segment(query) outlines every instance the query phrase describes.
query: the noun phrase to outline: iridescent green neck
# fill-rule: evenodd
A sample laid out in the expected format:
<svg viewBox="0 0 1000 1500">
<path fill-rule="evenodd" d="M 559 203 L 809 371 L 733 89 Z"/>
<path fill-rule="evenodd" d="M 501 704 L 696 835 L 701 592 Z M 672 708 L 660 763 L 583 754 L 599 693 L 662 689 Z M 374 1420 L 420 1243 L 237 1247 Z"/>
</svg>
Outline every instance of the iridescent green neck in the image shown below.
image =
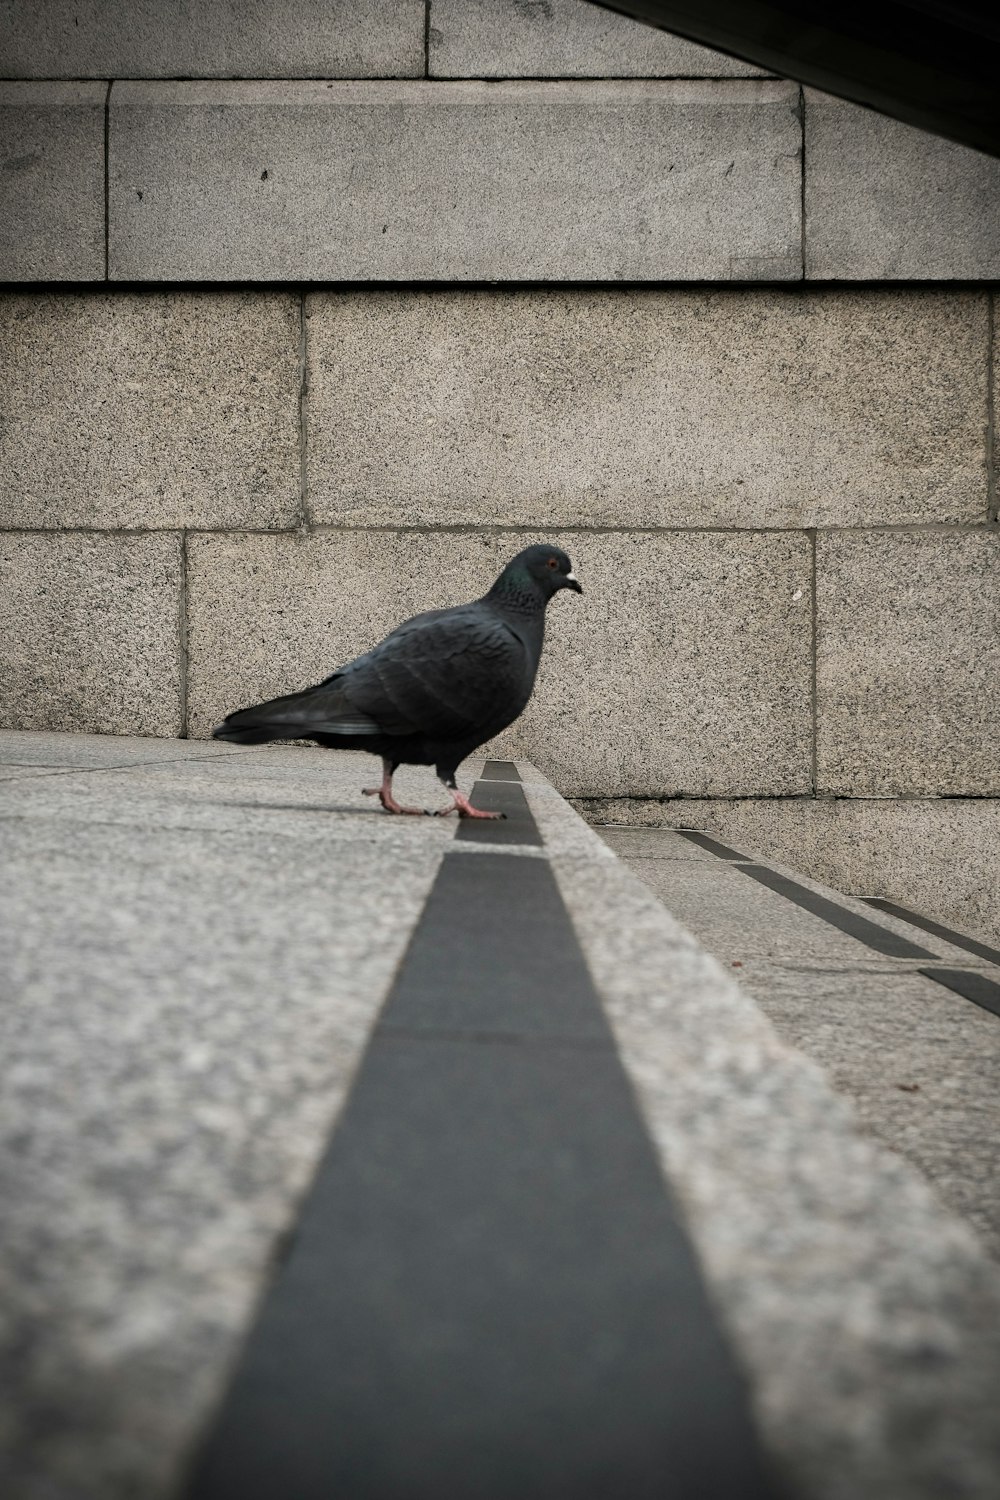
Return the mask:
<svg viewBox="0 0 1000 1500">
<path fill-rule="evenodd" d="M 515 613 L 530 614 L 544 613 L 547 600 L 545 592 L 522 564 L 512 563 L 504 571 L 497 580 L 486 597 Z"/>
</svg>

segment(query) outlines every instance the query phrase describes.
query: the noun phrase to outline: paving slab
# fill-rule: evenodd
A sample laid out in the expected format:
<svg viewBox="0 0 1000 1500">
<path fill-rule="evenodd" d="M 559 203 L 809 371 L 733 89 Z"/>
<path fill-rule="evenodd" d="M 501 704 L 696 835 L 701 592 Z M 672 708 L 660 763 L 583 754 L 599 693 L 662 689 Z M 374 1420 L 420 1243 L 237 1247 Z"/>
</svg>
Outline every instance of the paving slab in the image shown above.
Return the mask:
<svg viewBox="0 0 1000 1500">
<path fill-rule="evenodd" d="M 55 734 L 43 731 L 22 730 L 15 733 L 0 732 L 0 766 L 15 768 L 51 768 L 68 772 L 87 769 L 117 769 L 132 765 L 155 764 L 192 759 L 198 760 L 250 753 L 249 749 L 222 742 L 209 743 L 176 739 L 102 734 Z"/>
<path fill-rule="evenodd" d="M 322 762 L 326 802 L 352 812 L 302 815 L 294 809 L 304 792 L 301 772 L 275 801 L 291 805 L 254 814 L 245 753 L 217 753 L 213 795 L 223 807 L 215 825 L 185 814 L 184 772 L 194 778 L 214 747 L 188 744 L 174 762 L 174 781 L 155 780 L 172 745 L 153 741 L 128 773 L 73 770 L 94 748 L 52 735 L 47 755 L 67 759 L 69 774 L 0 785 L 5 976 L 3 1149 L 5 1294 L 0 1337 L 5 1390 L 16 1384 L 21 1400 L 8 1417 L 4 1446 L 15 1453 L 7 1494 L 102 1497 L 165 1494 L 173 1485 L 178 1460 L 215 1398 L 281 1239 L 314 1167 L 451 831 L 443 821 L 372 817 L 359 791 L 360 764 L 302 750 L 276 751 L 277 761 Z M 8 756 L 40 754 L 40 736 L 24 747 L 4 735 Z M 412 820 L 424 836 L 415 844 L 404 839 Z M 120 758 L 122 748 L 108 738 L 108 759 Z"/>
<path fill-rule="evenodd" d="M 481 1276 L 498 1224 L 515 1227 L 499 1268 L 516 1294 L 530 1248 L 550 1244 L 568 1268 L 565 1246 L 601 1245 L 637 1275 L 592 1281 L 602 1255 L 576 1266 L 534 1315 L 498 1324 L 481 1373 L 505 1377 L 501 1351 L 571 1306 L 582 1353 L 575 1375 L 558 1355 L 506 1388 L 522 1397 L 568 1380 L 574 1392 L 617 1391 L 619 1345 L 593 1339 L 588 1304 L 618 1316 L 663 1272 L 649 1215 L 661 1190 L 693 1246 L 721 1332 L 749 1386 L 756 1427 L 779 1480 L 796 1500 L 939 1500 L 943 1493 L 992 1500 L 1000 1471 L 994 1395 L 1000 1372 L 1000 1269 L 916 1170 L 857 1131 L 857 1117 L 819 1068 L 781 1038 L 755 1002 L 526 761 L 516 766 L 542 845 L 494 843 L 490 826 L 459 842 L 446 820 L 385 818 L 359 796 L 366 760 L 294 745 L 235 750 L 202 743 L 109 744 L 107 757 L 67 736 L 0 735 L 6 765 L 65 772 L 0 784 L 5 1005 L 0 1160 L 5 1200 L 0 1349 L 7 1400 L 1 1438 L 13 1500 L 164 1500 L 175 1493 L 238 1365 L 264 1291 L 304 1260 L 321 1269 L 327 1224 L 363 1294 L 354 1305 L 336 1278 L 313 1278 L 331 1306 L 374 1311 L 377 1333 L 405 1326 L 436 1361 L 462 1342 L 437 1339 L 446 1322 L 421 1323 L 407 1289 L 420 1284 L 443 1308 L 452 1289 L 476 1318 L 497 1309 Z M 465 896 L 491 868 L 506 901 L 531 898 L 531 870 L 552 872 L 585 960 L 573 984 L 592 985 L 611 1028 L 601 1038 L 566 1015 L 548 1032 L 526 1013 L 510 1039 L 481 1031 L 490 1014 L 425 1013 L 440 998 L 421 979 L 408 1016 L 376 1017 L 444 859 L 455 865 L 454 889 L 438 913 L 460 930 Z M 585 1450 L 639 1462 L 627 1433 L 666 1434 L 651 1418 L 677 1379 L 669 1328 L 627 1315 L 642 1401 L 593 1406 L 610 1451 L 589 1427 Z M 336 1191 L 319 1221 L 299 1215 L 329 1140 L 333 1160 L 354 1160 L 363 1199 Z M 554 1426 L 531 1417 L 520 1494 L 542 1473 L 580 1493 L 571 1456 L 534 1441 Z M 407 1161 L 425 1185 L 404 1216 L 358 1219 L 365 1256 L 352 1262 L 341 1206 L 406 1201 Z M 935 1072 L 935 1102 L 948 1106 L 976 1030 L 935 1022 L 947 1065 Z M 637 1107 L 656 1170 L 621 1169 L 620 1110 Z M 348 1400 L 385 1365 L 369 1339 L 337 1377 Z M 398 1446 L 361 1469 L 372 1494 L 398 1493 Z M 457 1225 L 461 1286 L 442 1283 L 431 1248 Z M 475 1153 L 470 1122 L 479 1104 L 499 1158 L 493 1171 Z M 397 1362 L 402 1412 L 420 1418 L 428 1399 Z M 528 919 L 518 936 L 542 1008 L 538 943 Z M 588 1083 L 617 1056 L 629 1082 L 588 1093 Z M 360 1156 L 349 1149 L 347 1097 L 366 1128 Z M 709 851 L 692 846 L 673 868 L 703 876 Z M 557 1198 L 579 1233 L 549 1241 Z M 511 1460 L 502 1422 L 477 1448 Z M 511 798 L 511 778 L 493 771 L 481 790 Z M 529 1183 L 552 1171 L 559 1193 L 533 1198 Z M 395 1427 L 426 1458 L 419 1420 Z M 455 1415 L 478 1409 L 468 1382 L 456 1394 Z M 719 862 L 749 893 L 777 898 Z M 529 1312 L 543 1284 L 529 1281 L 521 1306 Z M 596 1358 L 610 1360 L 608 1382 L 592 1380 Z M 693 1423 L 672 1426 L 683 1446 Z M 590 1134 L 572 1124 L 583 1107 Z"/>
<path fill-rule="evenodd" d="M 994 894 L 1000 883 L 1000 798 L 820 798 L 804 796 L 775 799 L 702 800 L 641 798 L 595 798 L 576 803 L 589 822 L 651 828 L 696 824 L 721 840 L 769 861 L 776 860 L 843 891 L 890 899 L 981 937 L 987 944 L 1000 945 L 1000 915 Z"/>
<path fill-rule="evenodd" d="M 331 77 L 423 76 L 424 69 L 425 0 L 245 0 L 236 8 L 225 0 L 201 0 L 195 7 L 185 0 L 49 0 L 43 7 L 7 6 L 0 14 L 0 46 L 6 74 L 13 77 L 132 78 L 171 77 Z"/>
<path fill-rule="evenodd" d="M 934 1186 L 941 1198 L 974 1227 L 993 1255 L 1000 1259 L 1000 1162 L 996 1084 L 1000 1055 L 998 1019 L 922 975 L 893 974 L 862 967 L 824 970 L 814 967 L 783 967 L 750 960 L 738 977 L 785 1038 L 823 1066 L 835 1087 L 855 1102 L 860 1122 L 871 1135 L 915 1165 Z"/>
<path fill-rule="evenodd" d="M 707 279 L 742 281 L 799 279 L 801 270 L 798 88 L 778 80 L 653 81 L 612 82 L 260 82 L 120 83 L 111 92 L 109 150 L 109 275 L 112 280 L 282 280 L 292 260 L 301 281 Z"/>
<path fill-rule="evenodd" d="M 658 835 L 663 853 L 647 853 L 636 871 L 676 917 L 704 941 L 706 933 L 712 937 L 712 950 L 731 964 L 753 959 L 851 964 L 873 956 L 855 939 L 748 877 L 741 871 L 704 850 L 696 863 L 682 856 L 689 842 L 676 833 L 665 832 Z M 603 830 L 610 844 L 631 865 L 634 855 L 627 841 L 619 842 L 616 830 Z"/>
<path fill-rule="evenodd" d="M 600 829 L 605 840 L 754 997 L 785 1038 L 826 1068 L 833 1084 L 856 1104 L 865 1129 L 923 1171 L 946 1203 L 963 1215 L 1000 1259 L 1000 1153 L 996 1145 L 1000 1123 L 995 1084 L 1000 1061 L 1000 1025 L 997 1018 L 919 972 L 948 966 L 1000 979 L 1000 967 L 946 940 L 785 868 L 768 864 L 835 904 L 846 915 L 875 920 L 888 936 L 927 946 L 933 960 L 889 958 L 745 875 L 742 868 L 703 851 L 699 863 L 677 857 L 677 846 L 688 842 L 673 830 Z"/>
<path fill-rule="evenodd" d="M 996 1426 L 982 1401 L 992 1355 L 980 1343 L 983 1297 L 992 1302 L 998 1272 L 971 1233 L 957 1223 L 940 1239 L 939 1199 L 902 1159 L 863 1138 L 852 1106 L 801 1053 L 790 1049 L 747 995 L 642 882 L 596 860 L 587 867 L 580 840 L 573 854 L 553 854 L 562 888 L 668 1176 L 679 1194 L 720 1306 L 750 1372 L 761 1426 L 785 1463 L 792 1493 L 897 1500 L 964 1492 L 988 1495 L 997 1487 L 1000 1457 L 970 1434 Z M 525 789 L 538 811 L 552 806 L 549 790 L 528 775 Z M 955 1382 L 965 1386 L 979 1412 L 974 1418 Z M 951 1338 L 960 1323 L 968 1363 Z"/>
<path fill-rule="evenodd" d="M 190 742 L 204 753 L 127 767 L 112 764 L 98 774 L 93 768 L 19 782 L 7 810 L 32 818 L 73 822 L 81 820 L 165 830 L 257 831 L 280 836 L 286 831 L 317 845 L 334 834 L 370 842 L 375 836 L 392 847 L 448 842 L 453 835 L 445 821 L 409 818 L 387 821 L 376 800 L 362 796 L 362 788 L 379 780 L 380 766 L 375 756 L 350 756 L 334 766 L 329 757 L 302 746 L 218 755 L 202 742 Z M 445 804 L 445 796 L 431 769 L 403 768 L 395 781 L 400 795 L 431 810 Z"/>
<path fill-rule="evenodd" d="M 105 274 L 104 189 L 104 125 L 107 83 L 59 82 L 35 83 L 0 82 L 0 134 L 2 157 L 0 180 L 0 281 L 100 281 Z"/>
</svg>

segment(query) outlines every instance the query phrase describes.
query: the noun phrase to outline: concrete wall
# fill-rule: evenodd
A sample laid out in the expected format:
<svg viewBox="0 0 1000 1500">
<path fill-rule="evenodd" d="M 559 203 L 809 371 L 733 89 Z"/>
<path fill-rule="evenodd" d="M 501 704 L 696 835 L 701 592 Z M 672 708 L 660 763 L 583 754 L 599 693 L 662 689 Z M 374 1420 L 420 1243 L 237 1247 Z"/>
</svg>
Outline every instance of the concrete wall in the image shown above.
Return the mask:
<svg viewBox="0 0 1000 1500">
<path fill-rule="evenodd" d="M 1000 275 L 1000 163 L 576 0 L 312 0 L 208 0 L 194 7 L 185 0 L 6 0 L 0 14 L 0 123 L 0 277 L 12 281 L 712 280 L 724 281 L 966 279 Z"/>
<path fill-rule="evenodd" d="M 1000 797 L 1000 538 L 994 498 L 992 297 L 1000 266 L 1000 163 L 573 0 L 249 4 L 15 3 L 0 17 L 0 579 L 0 721 L 6 726 L 203 735 L 229 707 L 321 675 L 410 611 L 475 594 L 526 539 L 558 537 L 571 552 L 588 593 L 556 604 L 537 701 L 502 745 L 529 755 L 593 814 L 706 822 L 754 806 L 760 846 L 836 881 L 840 798 L 862 813 L 874 887 L 905 900 L 967 800 Z M 972 869 L 998 869 L 996 819 L 962 823 Z M 938 881 L 938 910 L 989 928 L 996 913 Z"/>
</svg>

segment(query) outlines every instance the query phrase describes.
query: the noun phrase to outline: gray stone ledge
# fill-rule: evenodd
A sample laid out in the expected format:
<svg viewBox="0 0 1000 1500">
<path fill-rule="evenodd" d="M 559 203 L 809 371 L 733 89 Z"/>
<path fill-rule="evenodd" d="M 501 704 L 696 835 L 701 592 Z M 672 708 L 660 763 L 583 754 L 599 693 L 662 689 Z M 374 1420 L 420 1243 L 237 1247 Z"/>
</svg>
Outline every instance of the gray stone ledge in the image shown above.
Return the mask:
<svg viewBox="0 0 1000 1500">
<path fill-rule="evenodd" d="M 186 0 L 46 0 L 37 5 L 7 4 L 0 11 L 0 53 L 3 71 L 15 77 L 57 77 L 146 78 L 169 77 L 322 77 L 423 76 L 424 67 L 425 0 L 243 0 L 236 6 L 226 0 L 201 0 L 194 6 Z"/>
<path fill-rule="evenodd" d="M 1000 886 L 1000 799 L 830 798 L 797 797 L 782 799 L 713 799 L 597 798 L 575 802 L 590 822 L 622 824 L 637 829 L 684 825 L 704 829 L 745 854 L 780 861 L 841 890 L 885 897 L 991 941 L 1000 941 L 1000 919 L 994 894 Z M 892 922 L 883 913 L 878 920 Z"/>
<path fill-rule="evenodd" d="M 281 280 L 292 272 L 300 280 L 647 279 L 790 280 L 801 276 L 798 89 L 781 81 L 586 82 L 582 83 L 124 83 L 113 89 L 110 112 L 110 275 L 113 280 Z"/>
<path fill-rule="evenodd" d="M 4 972 L 21 983 L 1 1064 L 13 1121 L 7 1140 L 10 1194 L 0 1227 L 11 1288 L 0 1310 L 0 1356 L 8 1399 L 4 1442 L 22 1494 L 162 1497 L 175 1492 L 184 1459 L 218 1396 L 340 1105 L 452 830 L 435 819 L 386 819 L 357 796 L 363 758 L 286 746 L 251 752 L 172 743 L 3 737 L 0 759 L 62 758 L 67 773 L 0 790 L 9 823 L 0 887 L 6 906 Z M 518 766 L 671 1190 L 677 1194 L 719 1313 L 751 1382 L 760 1430 L 798 1500 L 994 1499 L 1000 1457 L 994 1397 L 1000 1372 L 1000 1271 L 903 1161 L 863 1140 L 850 1110 L 818 1069 L 780 1040 L 753 1002 L 619 862 L 528 763 Z"/>
<path fill-rule="evenodd" d="M 555 872 L 605 1005 L 668 1179 L 677 1191 L 715 1299 L 751 1382 L 761 1433 L 798 1500 L 938 1500 L 945 1494 L 992 1500 L 1000 1471 L 1000 1440 L 993 1393 L 1000 1369 L 1000 1272 L 968 1229 L 943 1208 L 927 1185 L 899 1158 L 860 1137 L 850 1104 L 835 1095 L 821 1070 L 783 1043 L 752 1000 L 635 877 L 603 857 L 586 860 L 581 830 L 573 856 L 554 851 Z M 526 790 L 535 815 L 559 819 L 558 805 L 536 776 L 526 775 Z"/>
<path fill-rule="evenodd" d="M 105 83 L 0 83 L 0 282 L 103 280 L 105 269 L 104 145 Z"/>
<path fill-rule="evenodd" d="M 839 280 L 925 280 L 994 279 L 1000 276 L 1000 161 L 813 89 L 805 89 L 805 188 L 804 192 L 806 277 Z"/>
<path fill-rule="evenodd" d="M 0 1319 L 5 1495 L 60 1500 L 156 1500 L 177 1494 L 185 1458 L 216 1403 L 348 1087 L 374 1020 L 453 831 L 442 819 L 387 819 L 360 796 L 366 758 L 268 746 L 268 754 L 210 755 L 202 744 L 164 765 L 146 764 L 0 784 L 4 857 L 0 864 L 0 960 L 11 997 L 2 1059 L 5 1112 L 0 1128 L 6 1206 L 0 1223 L 5 1283 Z M 0 755 L 24 753 L 1 736 Z M 178 749 L 160 741 L 150 757 Z"/>
<path fill-rule="evenodd" d="M 760 77 L 764 72 L 745 62 L 581 0 L 548 0 L 542 4 L 526 4 L 521 0 L 433 0 L 428 41 L 430 76 L 499 78 L 528 77 Z"/>
</svg>

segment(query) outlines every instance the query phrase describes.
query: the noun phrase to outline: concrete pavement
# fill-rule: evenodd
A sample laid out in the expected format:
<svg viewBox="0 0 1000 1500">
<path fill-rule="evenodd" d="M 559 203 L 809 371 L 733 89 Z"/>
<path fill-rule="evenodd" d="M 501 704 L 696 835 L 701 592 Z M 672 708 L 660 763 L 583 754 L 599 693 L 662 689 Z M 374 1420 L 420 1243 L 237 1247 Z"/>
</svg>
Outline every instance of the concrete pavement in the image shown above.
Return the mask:
<svg viewBox="0 0 1000 1500">
<path fill-rule="evenodd" d="M 767 906 L 759 886 L 730 869 L 730 887 L 712 886 L 715 857 L 690 845 L 676 857 L 667 910 L 527 763 L 517 765 L 540 842 L 509 842 L 514 829 L 456 840 L 454 821 L 388 818 L 358 793 L 371 771 L 364 759 L 293 746 L 244 749 L 188 742 L 9 733 L 0 736 L 0 892 L 4 907 L 0 1372 L 7 1397 L 0 1432 L 8 1495 L 29 1500 L 157 1500 L 176 1491 L 234 1371 L 261 1295 L 281 1274 L 317 1169 L 342 1110 L 444 861 L 497 861 L 501 888 L 517 889 L 529 861 L 551 869 L 669 1197 L 677 1206 L 724 1339 L 749 1386 L 752 1412 L 768 1461 L 791 1494 L 818 1500 L 992 1497 L 1000 1477 L 994 1394 L 1000 1369 L 1000 1271 L 953 1207 L 975 1220 L 967 1186 L 933 1188 L 922 1173 L 871 1138 L 875 1127 L 779 1029 L 813 1001 L 787 978 L 792 952 L 813 972 L 854 964 L 847 987 L 884 972 Z M 953 996 L 936 1019 L 947 1076 L 926 1087 L 960 1092 L 976 1025 Z M 689 930 L 712 905 L 740 941 L 744 973 L 722 965 Z M 571 1039 L 580 1068 L 565 1112 L 573 1138 L 588 1109 L 588 1048 Z M 885 984 L 907 1015 L 926 1004 L 912 965 Z M 400 776 L 400 796 L 435 806 L 440 793 L 427 772 Z M 858 1008 L 826 974 L 820 1004 Z M 536 954 L 545 937 L 521 927 L 509 939 Z M 484 1031 L 475 1042 L 483 1059 L 509 1044 Z M 884 1029 L 891 1008 L 871 1002 L 864 1019 Z M 468 898 L 458 880 L 453 923 L 461 927 Z M 750 951 L 754 921 L 765 924 L 769 941 Z M 491 1286 L 489 1253 L 480 1252 L 475 1273 Z M 537 1057 L 544 1037 L 509 1056 Z M 474 1097 L 459 1130 L 477 1127 Z M 908 1055 L 902 1083 L 922 1081 Z M 823 1061 L 842 1084 L 836 1048 Z"/>
</svg>

